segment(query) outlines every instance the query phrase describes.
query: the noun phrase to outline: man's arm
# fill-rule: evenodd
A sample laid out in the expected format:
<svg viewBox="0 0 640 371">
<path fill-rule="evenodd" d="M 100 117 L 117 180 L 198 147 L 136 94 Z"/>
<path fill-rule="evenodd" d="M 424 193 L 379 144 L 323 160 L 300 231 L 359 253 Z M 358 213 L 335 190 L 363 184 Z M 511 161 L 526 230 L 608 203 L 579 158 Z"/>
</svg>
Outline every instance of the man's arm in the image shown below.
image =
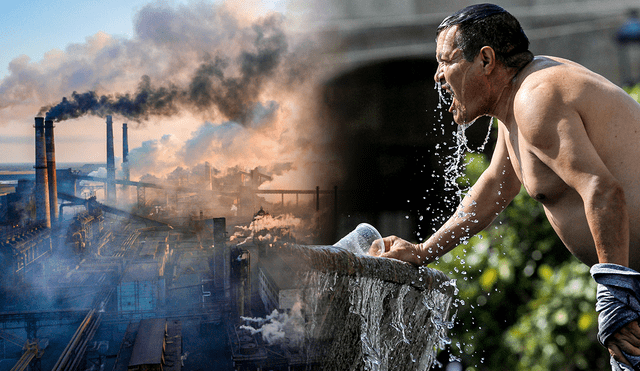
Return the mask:
<svg viewBox="0 0 640 371">
<path fill-rule="evenodd" d="M 517 108 L 515 115 L 518 122 L 527 123 L 522 128 L 523 136 L 531 145 L 532 153 L 561 178 L 565 183 L 579 194 L 584 204 L 584 212 L 594 243 L 599 263 L 611 263 L 618 266 L 629 267 L 629 217 L 623 188 L 610 172 L 596 151 L 587 133 L 579 113 L 572 107 L 566 104 L 559 93 L 548 85 L 544 85 L 537 90 L 523 95 L 521 104 L 516 104 Z M 627 364 L 636 364 L 628 358 L 640 356 L 640 328 L 636 321 L 631 321 L 610 335 L 604 343 L 615 360 Z M 603 308 L 600 308 L 599 325 L 600 332 L 607 329 L 606 321 L 603 322 Z M 598 305 L 606 307 L 598 297 Z M 617 317 L 621 312 L 624 316 L 625 311 L 616 311 Z M 606 288 L 599 286 L 599 291 Z M 546 107 L 542 111 L 539 107 Z"/>
<path fill-rule="evenodd" d="M 611 263 L 628 266 L 629 262 L 629 218 L 623 188 L 606 166 L 597 152 L 588 135 L 579 112 L 572 105 L 567 103 L 557 87 L 550 83 L 543 84 L 516 96 L 514 114 L 521 134 L 520 140 L 526 143 L 528 150 L 548 167 L 565 183 L 579 194 L 583 202 L 585 215 L 594 243 L 599 263 Z M 521 152 L 525 143 L 521 145 Z"/>
<path fill-rule="evenodd" d="M 380 256 L 398 259 L 417 265 L 426 265 L 460 244 L 461 240 L 474 235 L 487 227 L 504 208 L 510 203 L 520 190 L 521 185 L 510 161 L 506 145 L 506 129 L 500 123 L 496 148 L 489 166 L 463 199 L 456 211 L 442 227 L 426 241 L 420 244 L 414 244 L 394 236 L 383 238 L 386 252 Z M 371 251 L 375 255 L 379 254 L 375 251 Z"/>
</svg>

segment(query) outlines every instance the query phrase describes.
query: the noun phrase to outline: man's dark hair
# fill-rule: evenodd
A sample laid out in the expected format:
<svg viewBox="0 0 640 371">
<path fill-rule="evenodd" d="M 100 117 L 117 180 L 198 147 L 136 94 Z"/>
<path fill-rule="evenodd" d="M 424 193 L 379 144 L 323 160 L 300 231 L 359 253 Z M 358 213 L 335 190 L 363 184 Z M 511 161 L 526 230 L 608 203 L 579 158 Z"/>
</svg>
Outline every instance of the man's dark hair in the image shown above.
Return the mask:
<svg viewBox="0 0 640 371">
<path fill-rule="evenodd" d="M 497 59 L 507 67 L 521 68 L 533 59 L 533 55 L 529 50 L 529 41 L 517 19 L 500 6 L 489 4 L 475 4 L 460 10 L 443 20 L 437 30 L 437 34 L 450 27 L 457 25 L 460 31 L 456 39 L 456 46 L 462 50 L 464 58 L 469 61 L 473 61 L 482 47 L 489 46 L 494 49 Z"/>
</svg>

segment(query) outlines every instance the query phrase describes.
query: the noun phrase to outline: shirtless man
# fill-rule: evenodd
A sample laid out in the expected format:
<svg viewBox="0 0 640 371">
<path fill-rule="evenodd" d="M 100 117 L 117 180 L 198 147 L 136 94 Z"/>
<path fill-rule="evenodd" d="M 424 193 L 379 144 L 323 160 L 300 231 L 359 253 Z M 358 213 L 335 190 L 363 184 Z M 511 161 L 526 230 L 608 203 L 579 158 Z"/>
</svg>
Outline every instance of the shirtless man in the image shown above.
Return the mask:
<svg viewBox="0 0 640 371">
<path fill-rule="evenodd" d="M 468 7 L 445 19 L 438 29 L 436 57 L 439 64 L 434 80 L 453 98 L 449 109 L 458 125 L 470 123 L 484 115 L 499 119 L 498 139 L 489 167 L 471 188 L 452 217 L 424 243 L 414 244 L 393 236 L 384 238 L 385 252 L 381 256 L 399 259 L 417 265 L 425 265 L 459 245 L 462 240 L 485 229 L 513 199 L 523 185 L 530 196 L 541 203 L 552 226 L 572 254 L 589 266 L 628 270 L 636 281 L 640 267 L 640 105 L 621 89 L 601 76 L 571 61 L 547 56 L 534 57 L 528 49 L 529 43 L 517 20 L 503 9 L 494 5 L 482 4 Z M 601 339 L 617 362 L 612 361 L 612 369 L 617 370 L 636 364 L 633 356 L 640 356 L 640 328 L 637 321 L 638 315 L 630 315 L 625 323 L 614 327 L 616 331 Z M 609 305 L 600 303 L 600 285 L 597 305 Z"/>
</svg>

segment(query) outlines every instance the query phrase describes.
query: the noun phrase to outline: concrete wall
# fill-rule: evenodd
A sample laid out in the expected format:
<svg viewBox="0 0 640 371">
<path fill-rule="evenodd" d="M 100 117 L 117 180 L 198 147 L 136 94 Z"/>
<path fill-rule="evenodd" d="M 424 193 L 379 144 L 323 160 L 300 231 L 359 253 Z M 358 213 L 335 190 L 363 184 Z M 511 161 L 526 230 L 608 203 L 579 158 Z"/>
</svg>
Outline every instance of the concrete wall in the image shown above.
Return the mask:
<svg viewBox="0 0 640 371">
<path fill-rule="evenodd" d="M 318 25 L 326 34 L 327 48 L 332 51 L 331 63 L 337 65 L 335 73 L 339 74 L 353 68 L 390 59 L 421 56 L 432 58 L 435 51 L 435 29 L 442 19 L 456 10 L 477 2 L 458 0 L 403 0 L 395 1 L 373 0 L 317 0 L 313 13 L 318 15 Z M 622 84 L 618 63 L 618 47 L 614 39 L 615 33 L 624 22 L 630 9 L 640 8 L 640 2 L 627 0 L 598 1 L 588 0 L 515 0 L 509 1 L 497 0 L 493 2 L 504 7 L 520 20 L 531 41 L 531 50 L 538 55 L 553 55 L 573 60 L 599 73 L 618 84 Z M 640 55 L 634 55 L 631 61 L 632 66 L 640 65 Z"/>
</svg>

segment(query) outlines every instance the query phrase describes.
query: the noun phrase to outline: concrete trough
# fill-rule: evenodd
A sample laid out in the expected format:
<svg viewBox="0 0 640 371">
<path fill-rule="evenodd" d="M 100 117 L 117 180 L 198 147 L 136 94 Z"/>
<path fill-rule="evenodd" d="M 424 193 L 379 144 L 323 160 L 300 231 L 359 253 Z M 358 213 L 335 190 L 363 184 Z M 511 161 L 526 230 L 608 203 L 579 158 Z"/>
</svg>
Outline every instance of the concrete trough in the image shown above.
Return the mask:
<svg viewBox="0 0 640 371">
<path fill-rule="evenodd" d="M 434 363 L 438 348 L 442 349 L 448 341 L 447 332 L 451 328 L 450 307 L 456 292 L 455 282 L 439 271 L 426 267 L 418 268 L 397 260 L 360 255 L 332 246 L 305 246 L 293 245 L 278 248 L 279 253 L 295 257 L 301 268 L 295 277 L 301 283 L 299 293 L 301 311 L 304 317 L 304 346 L 314 360 L 319 353 L 323 369 L 342 370 L 429 370 Z"/>
</svg>

